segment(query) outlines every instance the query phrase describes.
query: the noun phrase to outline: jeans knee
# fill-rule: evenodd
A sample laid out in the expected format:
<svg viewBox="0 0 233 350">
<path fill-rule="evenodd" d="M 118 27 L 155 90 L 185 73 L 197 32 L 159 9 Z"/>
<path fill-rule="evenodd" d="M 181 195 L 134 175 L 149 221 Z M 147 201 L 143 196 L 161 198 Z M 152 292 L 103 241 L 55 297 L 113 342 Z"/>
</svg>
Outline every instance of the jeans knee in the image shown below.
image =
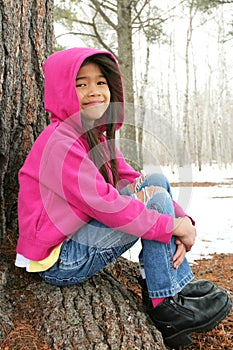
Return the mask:
<svg viewBox="0 0 233 350">
<path fill-rule="evenodd" d="M 148 202 L 147 204 L 147 208 L 156 210 L 157 211 L 160 213 L 166 214 L 170 214 L 174 216 L 175 216 L 173 202 L 171 197 L 167 190 L 163 188 L 161 188 L 161 191 L 154 194 Z"/>
<path fill-rule="evenodd" d="M 170 185 L 168 179 L 163 174 L 157 173 L 153 173 L 147 177 L 147 180 L 148 186 L 157 186 L 165 188 L 169 193 L 170 191 Z"/>
</svg>

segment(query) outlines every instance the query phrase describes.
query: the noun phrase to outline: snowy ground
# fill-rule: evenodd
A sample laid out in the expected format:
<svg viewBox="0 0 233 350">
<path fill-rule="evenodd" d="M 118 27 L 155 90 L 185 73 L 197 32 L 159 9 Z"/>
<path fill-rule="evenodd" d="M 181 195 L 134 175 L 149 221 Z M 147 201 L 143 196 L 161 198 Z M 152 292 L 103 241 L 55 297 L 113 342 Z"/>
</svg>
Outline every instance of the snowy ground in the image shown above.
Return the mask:
<svg viewBox="0 0 233 350">
<path fill-rule="evenodd" d="M 169 168 L 155 169 L 148 167 L 145 169 L 148 174 L 155 171 L 163 172 L 168 178 L 170 182 L 199 182 L 203 183 L 208 182 L 218 183 L 214 186 L 184 187 L 173 187 L 172 189 L 174 200 L 181 204 L 187 213 L 194 218 L 196 222 L 197 234 L 197 238 L 192 251 L 187 254 L 188 261 L 192 262 L 201 258 L 210 258 L 212 253 L 233 253 L 233 167 L 225 168 L 221 170 L 214 166 L 212 167 L 207 167 L 199 173 L 195 167 L 185 169 L 175 169 L 173 174 Z M 134 261 L 138 261 L 138 254 L 140 250 L 140 243 L 138 242 L 134 247 L 123 256 Z"/>
</svg>

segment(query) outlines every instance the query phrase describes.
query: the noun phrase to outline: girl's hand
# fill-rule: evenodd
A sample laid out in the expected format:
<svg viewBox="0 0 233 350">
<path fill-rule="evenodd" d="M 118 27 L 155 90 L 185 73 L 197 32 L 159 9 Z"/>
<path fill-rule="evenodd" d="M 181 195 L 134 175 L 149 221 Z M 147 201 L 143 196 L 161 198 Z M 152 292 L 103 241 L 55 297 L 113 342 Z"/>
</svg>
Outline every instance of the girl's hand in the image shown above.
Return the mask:
<svg viewBox="0 0 233 350">
<path fill-rule="evenodd" d="M 196 235 L 196 229 L 192 224 L 191 220 L 186 216 L 182 218 L 174 218 L 174 228 L 173 235 L 179 238 L 179 239 L 185 246 L 187 252 L 190 251 L 195 241 Z"/>
<path fill-rule="evenodd" d="M 150 187 L 145 187 L 141 190 L 140 191 L 135 193 L 136 196 L 138 200 L 139 200 L 146 204 L 150 199 L 151 197 L 157 193 L 158 193 L 166 191 L 162 188 L 157 186 L 148 186 Z"/>
<path fill-rule="evenodd" d="M 186 248 L 184 244 L 182 243 L 180 239 L 176 238 L 176 241 L 175 241 L 177 248 L 176 252 L 173 257 L 173 266 L 175 269 L 179 269 L 178 268 L 181 264 L 185 258 L 186 254 Z"/>
<path fill-rule="evenodd" d="M 128 186 L 129 189 L 131 193 L 137 193 L 140 187 L 140 186 L 144 181 L 146 177 L 146 175 L 141 175 L 139 178 L 135 179 L 135 181 Z"/>
</svg>

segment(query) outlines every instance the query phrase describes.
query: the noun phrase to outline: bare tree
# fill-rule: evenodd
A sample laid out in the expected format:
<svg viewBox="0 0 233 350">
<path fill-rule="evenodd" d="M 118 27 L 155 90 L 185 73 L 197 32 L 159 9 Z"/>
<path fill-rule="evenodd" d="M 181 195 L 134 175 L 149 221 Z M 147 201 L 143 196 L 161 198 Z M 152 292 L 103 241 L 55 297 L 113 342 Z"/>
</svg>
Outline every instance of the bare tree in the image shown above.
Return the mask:
<svg viewBox="0 0 233 350">
<path fill-rule="evenodd" d="M 230 92 L 228 74 L 229 69 L 227 66 L 226 57 L 227 57 L 225 45 L 227 34 L 227 25 L 224 15 L 225 5 L 233 2 L 231 1 L 222 1 L 194 0 L 193 5 L 199 13 L 206 17 L 205 21 L 202 20 L 202 25 L 211 19 L 216 28 L 216 49 L 217 65 L 215 71 L 208 64 L 208 71 L 206 86 L 206 96 L 201 96 L 196 87 L 196 81 L 195 72 L 196 68 L 194 64 L 194 77 L 195 87 L 193 100 L 196 101 L 195 114 L 191 124 L 196 127 L 193 129 L 195 136 L 187 138 L 194 142 L 190 147 L 193 153 L 196 153 L 197 159 L 199 166 L 201 170 L 202 160 L 209 162 L 216 161 L 220 167 L 224 164 L 232 161 L 231 149 L 233 144 L 229 145 L 232 139 L 228 133 L 228 128 L 231 123 L 229 116 L 231 119 L 231 103 L 232 97 Z M 196 152 L 193 149 L 195 143 Z M 210 60 L 208 56 L 207 62 Z M 226 155 L 225 150 L 228 150 Z"/>
<path fill-rule="evenodd" d="M 133 72 L 133 64 L 134 36 L 140 32 L 144 34 L 144 38 L 145 42 L 149 41 L 151 42 L 159 38 L 162 31 L 162 24 L 164 20 L 159 14 L 159 10 L 156 6 L 152 6 L 150 0 L 131 1 L 119 0 L 110 0 L 102 2 L 98 0 L 91 0 L 87 1 L 78 1 L 78 9 L 70 5 L 69 8 L 63 4 L 57 5 L 55 13 L 57 21 L 61 21 L 66 26 L 70 28 L 70 33 L 82 37 L 85 42 L 92 43 L 98 47 L 104 48 L 114 53 L 118 60 L 122 71 L 125 91 L 125 98 L 128 108 L 127 119 L 125 124 L 121 131 L 121 147 L 126 157 L 130 161 L 138 168 L 142 168 L 141 146 L 142 144 L 141 123 L 137 131 L 137 122 L 135 118 L 135 92 L 134 90 L 135 86 Z M 81 28 L 81 30 L 75 30 L 75 28 Z"/>
<path fill-rule="evenodd" d="M 189 23 L 187 31 L 186 41 L 185 56 L 186 81 L 185 92 L 184 102 L 183 127 L 183 131 L 184 135 L 183 140 L 184 144 L 183 145 L 183 150 L 186 151 L 186 150 L 190 151 L 190 144 L 189 146 L 191 134 L 190 131 L 189 113 L 190 85 L 190 48 L 192 40 L 193 28 L 193 22 L 194 18 L 197 13 L 197 9 L 194 5 L 194 0 L 190 0 L 188 4 L 189 10 Z M 183 157 L 184 165 L 186 162 L 185 158 L 185 154 L 184 152 Z"/>
</svg>

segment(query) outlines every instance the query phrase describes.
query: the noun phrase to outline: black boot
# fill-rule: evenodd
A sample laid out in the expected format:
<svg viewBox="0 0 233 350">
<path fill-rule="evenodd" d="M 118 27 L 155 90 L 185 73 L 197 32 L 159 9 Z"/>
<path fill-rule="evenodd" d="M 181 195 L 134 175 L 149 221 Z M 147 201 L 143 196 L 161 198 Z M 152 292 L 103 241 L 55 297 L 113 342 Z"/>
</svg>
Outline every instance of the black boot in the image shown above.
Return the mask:
<svg viewBox="0 0 233 350">
<path fill-rule="evenodd" d="M 165 343 L 170 347 L 177 349 L 181 346 L 192 344 L 191 333 L 194 332 L 206 332 L 212 329 L 225 318 L 230 311 L 232 306 L 231 300 L 226 293 L 218 289 L 217 289 L 204 296 L 197 298 L 186 297 L 180 294 L 173 297 L 168 297 L 160 304 L 155 308 L 146 309 L 157 328 L 161 331 Z"/>
<path fill-rule="evenodd" d="M 206 295 L 210 293 L 218 288 L 214 283 L 204 280 L 202 280 L 194 279 L 194 280 L 187 284 L 182 290 L 179 294 L 180 294 L 187 297 L 201 297 Z M 138 280 L 142 288 L 142 299 L 143 307 L 153 306 L 151 300 L 149 296 L 147 287 L 146 280 L 144 279 L 140 276 Z"/>
<path fill-rule="evenodd" d="M 142 289 L 142 306 L 145 308 L 149 307 L 153 307 L 151 299 L 149 296 L 148 290 L 147 288 L 146 279 L 144 279 L 140 276 L 138 279 L 138 281 Z"/>
<path fill-rule="evenodd" d="M 189 283 L 181 290 L 180 294 L 187 297 L 199 297 L 204 296 L 210 293 L 218 288 L 215 284 L 206 280 L 202 280 L 194 279 Z"/>
</svg>

